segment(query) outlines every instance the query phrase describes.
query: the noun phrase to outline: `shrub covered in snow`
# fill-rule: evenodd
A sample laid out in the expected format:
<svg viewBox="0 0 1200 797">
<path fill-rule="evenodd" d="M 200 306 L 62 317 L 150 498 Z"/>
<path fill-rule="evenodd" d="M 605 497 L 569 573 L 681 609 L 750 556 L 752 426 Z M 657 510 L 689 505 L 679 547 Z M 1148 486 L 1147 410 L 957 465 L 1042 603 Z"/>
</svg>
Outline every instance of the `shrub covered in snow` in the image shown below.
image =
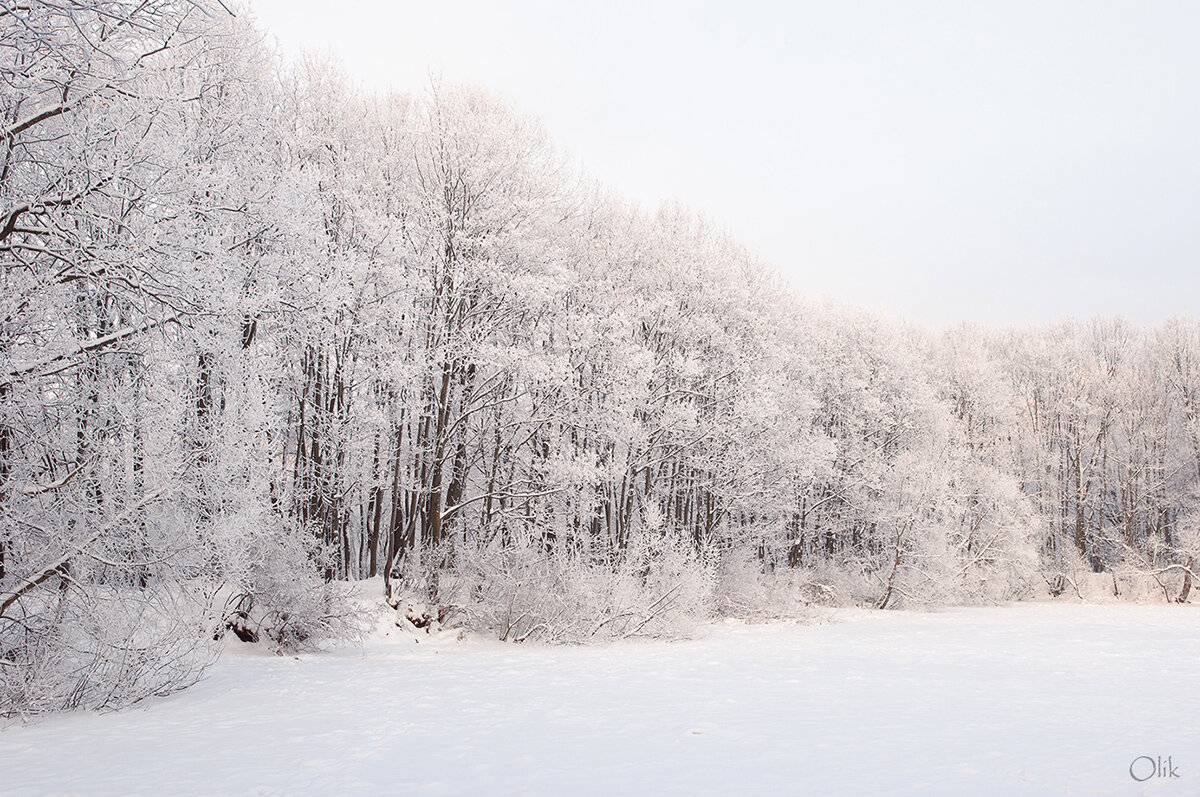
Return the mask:
<svg viewBox="0 0 1200 797">
<path fill-rule="evenodd" d="M 666 638 L 686 637 L 696 625 L 713 616 L 714 573 L 689 547 L 660 538 L 652 543 L 643 538 L 610 562 L 591 560 L 576 552 L 561 550 L 549 553 L 532 545 L 518 548 L 476 548 L 457 551 L 456 564 L 441 576 L 439 594 L 447 621 L 457 618 L 468 627 L 503 640 L 519 642 L 528 640 L 580 643 L 639 636 Z"/>
<path fill-rule="evenodd" d="M 66 582 L 58 591 L 41 593 L 0 620 L 0 714 L 26 715 L 77 708 L 96 709 L 120 708 L 152 696 L 164 695 L 193 685 L 217 656 L 218 646 L 214 643 L 215 619 L 208 596 L 174 584 L 171 588 L 149 589 L 110 587 L 85 590 Z"/>
</svg>

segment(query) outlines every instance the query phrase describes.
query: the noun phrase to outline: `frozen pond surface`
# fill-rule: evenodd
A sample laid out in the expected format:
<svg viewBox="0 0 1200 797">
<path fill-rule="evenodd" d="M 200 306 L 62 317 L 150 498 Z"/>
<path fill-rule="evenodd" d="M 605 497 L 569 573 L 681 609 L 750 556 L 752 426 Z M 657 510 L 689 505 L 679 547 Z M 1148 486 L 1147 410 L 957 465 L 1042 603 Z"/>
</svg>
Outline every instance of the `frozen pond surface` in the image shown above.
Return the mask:
<svg viewBox="0 0 1200 797">
<path fill-rule="evenodd" d="M 605 648 L 520 647 L 484 641 L 377 639 L 358 650 L 290 658 L 237 650 L 220 661 L 206 681 L 186 692 L 117 714 L 65 716 L 0 731 L 0 794 L 623 794 L 1200 794 L 1200 612 L 1193 606 L 1030 604 L 932 613 L 843 612 L 823 626 L 720 624 L 703 639 L 685 643 L 631 642 Z M 1137 782 L 1159 756 L 1176 771 Z"/>
</svg>

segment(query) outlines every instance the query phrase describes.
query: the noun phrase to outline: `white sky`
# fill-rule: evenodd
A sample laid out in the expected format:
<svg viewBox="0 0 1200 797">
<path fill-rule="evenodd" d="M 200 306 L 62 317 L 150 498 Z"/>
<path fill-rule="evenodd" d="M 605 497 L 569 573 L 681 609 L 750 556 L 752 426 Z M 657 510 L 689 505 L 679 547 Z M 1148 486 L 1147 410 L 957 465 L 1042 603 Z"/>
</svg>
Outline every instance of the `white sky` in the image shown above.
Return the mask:
<svg viewBox="0 0 1200 797">
<path fill-rule="evenodd" d="M 1141 324 L 1200 311 L 1200 3 L 1023 2 L 662 2 L 362 0 L 250 0 L 255 14 L 288 54 L 311 48 L 332 52 L 366 88 L 422 91 L 432 74 L 492 88 L 524 112 L 541 118 L 553 142 L 593 175 L 649 208 L 671 198 L 703 211 L 779 268 L 799 289 L 941 325 L 964 319 L 1000 324 L 1040 323 L 1066 315 L 1122 314 Z"/>
</svg>

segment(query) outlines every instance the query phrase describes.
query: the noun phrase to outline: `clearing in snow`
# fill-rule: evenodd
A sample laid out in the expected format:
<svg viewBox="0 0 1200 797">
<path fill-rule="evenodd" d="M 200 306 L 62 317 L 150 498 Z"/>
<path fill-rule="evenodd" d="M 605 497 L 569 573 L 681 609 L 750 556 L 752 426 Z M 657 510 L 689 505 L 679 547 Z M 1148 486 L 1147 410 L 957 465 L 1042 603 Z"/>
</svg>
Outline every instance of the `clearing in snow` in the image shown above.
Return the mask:
<svg viewBox="0 0 1200 797">
<path fill-rule="evenodd" d="M 636 642 L 585 648 L 526 646 L 392 633 L 352 650 L 293 657 L 234 647 L 196 688 L 115 714 L 60 716 L 0 731 L 0 790 L 7 794 L 815 794 L 1200 794 L 1200 636 L 1193 606 L 1034 604 L 928 613 L 840 611 L 826 624 L 718 625 L 705 638 L 684 643 Z"/>
</svg>

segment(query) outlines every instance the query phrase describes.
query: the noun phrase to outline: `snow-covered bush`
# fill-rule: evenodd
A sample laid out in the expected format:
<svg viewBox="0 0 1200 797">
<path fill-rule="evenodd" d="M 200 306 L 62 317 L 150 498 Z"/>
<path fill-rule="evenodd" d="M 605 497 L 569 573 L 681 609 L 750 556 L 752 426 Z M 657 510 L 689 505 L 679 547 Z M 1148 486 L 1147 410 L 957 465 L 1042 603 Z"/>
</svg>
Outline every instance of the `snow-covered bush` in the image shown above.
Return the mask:
<svg viewBox="0 0 1200 797">
<path fill-rule="evenodd" d="M 251 597 L 247 605 L 250 622 L 281 650 L 310 649 L 333 643 L 359 640 L 363 631 L 363 620 L 352 600 L 352 590 L 347 582 L 326 581 L 310 569 L 256 568 L 244 595 Z"/>
<path fill-rule="evenodd" d="M 83 589 L 65 581 L 59 590 L 40 593 L 0 620 L 0 715 L 30 715 L 61 710 L 121 708 L 153 696 L 162 696 L 192 685 L 216 658 L 218 647 L 214 642 L 216 620 L 209 595 L 177 585 L 150 589 L 119 587 Z"/>
<path fill-rule="evenodd" d="M 225 628 L 242 630 L 241 636 L 267 639 L 281 650 L 317 647 L 327 643 L 357 640 L 364 629 L 347 582 L 326 580 L 322 577 L 323 563 L 330 554 L 302 529 L 286 523 L 282 519 L 265 516 L 250 520 L 227 519 L 214 538 L 222 541 L 216 572 L 224 585 L 222 623 Z"/>
<path fill-rule="evenodd" d="M 810 571 L 801 568 L 779 567 L 770 572 L 764 572 L 762 564 L 752 552 L 742 548 L 733 548 L 720 556 L 714 592 L 714 606 L 717 616 L 760 621 L 781 618 L 803 618 L 812 615 L 811 605 L 838 602 L 812 583 Z"/>
<path fill-rule="evenodd" d="M 458 611 L 469 628 L 492 635 L 502 640 L 582 643 L 629 637 L 679 638 L 688 636 L 698 624 L 712 616 L 714 580 L 712 572 L 688 546 L 659 538 L 651 542 L 643 539 L 610 562 L 589 560 L 579 553 L 566 551 L 546 552 L 533 545 L 516 548 L 467 549 L 458 551 L 456 567 L 441 575 L 441 597 L 447 619 Z"/>
</svg>

